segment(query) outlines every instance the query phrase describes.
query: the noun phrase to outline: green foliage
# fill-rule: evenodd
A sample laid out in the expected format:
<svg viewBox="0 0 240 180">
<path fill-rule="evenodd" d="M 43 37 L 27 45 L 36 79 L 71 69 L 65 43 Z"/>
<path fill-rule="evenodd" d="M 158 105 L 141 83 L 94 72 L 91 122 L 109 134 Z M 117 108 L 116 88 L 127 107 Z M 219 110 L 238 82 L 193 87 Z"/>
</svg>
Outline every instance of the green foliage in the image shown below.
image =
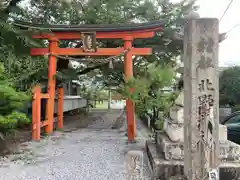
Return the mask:
<svg viewBox="0 0 240 180">
<path fill-rule="evenodd" d="M 73 0 L 69 1 L 41 0 L 37 1 L 31 0 L 29 6 L 25 6 L 21 8 L 22 11 L 15 18 L 35 23 L 46 24 L 103 24 L 143 22 L 154 20 L 159 20 L 163 22 L 165 28 L 163 34 L 159 36 L 157 35 L 153 38 L 143 40 L 139 39 L 134 41 L 134 47 L 152 47 L 154 52 L 152 56 L 135 58 L 134 63 L 134 72 L 138 74 L 139 67 L 142 62 L 148 63 L 157 62 L 160 64 L 164 64 L 175 63 L 175 57 L 182 53 L 182 41 L 174 39 L 174 33 L 182 28 L 183 24 L 183 16 L 193 9 L 194 0 L 189 1 L 187 0 L 183 0 L 178 3 L 174 3 L 169 0 L 158 0 L 154 1 L 144 0 L 95 0 L 83 1 Z M 109 82 L 114 86 L 118 86 L 123 80 L 122 74 L 123 72 L 123 66 L 122 61 L 114 62 L 114 70 L 109 70 L 106 64 L 90 69 L 90 72 L 96 68 L 102 70 L 94 72 L 95 76 L 100 74 L 97 79 L 98 81 L 102 81 L 102 84 L 108 86 Z M 99 43 L 99 47 L 118 47 L 123 45 L 123 42 L 118 40 L 102 40 Z M 67 41 L 61 41 L 60 47 L 74 47 L 73 42 Z M 78 75 L 82 75 L 88 72 L 80 70 L 82 71 L 76 70 Z M 68 76 L 73 75 L 72 73 L 64 73 Z M 78 45 L 80 43 L 74 42 Z M 74 75 L 75 78 L 79 76 Z"/>
<path fill-rule="evenodd" d="M 240 104 L 237 104 L 232 107 L 232 112 L 240 111 Z"/>
<path fill-rule="evenodd" d="M 19 56 L 21 55 L 16 56 L 12 51 L 9 51 L 9 55 L 4 57 L 2 57 L 3 61 L 0 60 L 0 64 L 1 62 L 4 64 L 5 72 L 5 76 L 13 82 L 16 87 L 20 90 L 26 91 L 31 90 L 32 83 L 33 84 L 39 83 L 40 80 L 42 80 L 44 75 L 46 76 L 47 74 L 47 59 L 43 58 L 36 58 L 34 59 L 28 56 Z"/>
<path fill-rule="evenodd" d="M 161 118 L 163 119 L 156 120 L 155 123 L 155 129 L 158 130 L 163 130 L 164 122 L 164 118 L 163 120 L 164 117 Z"/>
<path fill-rule="evenodd" d="M 20 128 L 30 124 L 31 122 L 31 121 L 27 115 L 23 113 L 19 112 L 12 112 L 11 114 L 4 116 L 0 115 L 0 132 L 6 133 L 16 129 L 16 128 Z"/>
<path fill-rule="evenodd" d="M 6 132 L 22 125 L 28 124 L 30 121 L 25 114 L 15 111 L 19 111 L 23 109 L 26 101 L 30 100 L 30 97 L 25 94 L 27 93 L 21 92 L 17 92 L 13 85 L 13 83 L 7 78 L 5 74 L 4 67 L 1 63 L 0 65 L 0 131 L 2 132 Z"/>
<path fill-rule="evenodd" d="M 3 64 L 0 68 L 0 77 L 1 75 L 0 84 L 0 105 L 1 103 L 0 110 L 0 114 L 3 115 L 7 115 L 11 113 L 15 110 L 19 110 L 23 108 L 24 108 L 24 104 L 27 100 L 31 99 L 23 92 L 17 92 L 13 85 L 9 79 L 7 79 L 4 73 L 4 69 Z"/>
<path fill-rule="evenodd" d="M 182 49 L 182 42 L 173 38 L 175 31 L 178 31 L 183 25 L 183 16 L 189 12 L 192 8 L 194 1 L 183 0 L 178 3 L 174 3 L 169 0 L 158 0 L 154 1 L 144 0 L 110 0 L 100 0 L 80 1 L 76 0 L 66 1 L 59 1 L 51 0 L 47 1 L 43 0 L 36 1 L 34 0 L 30 0 L 28 5 L 22 6 L 18 6 L 18 10 L 16 12 L 11 6 L 12 13 L 8 13 L 8 19 L 18 19 L 35 23 L 46 24 L 102 24 L 144 22 L 152 20 L 162 20 L 165 27 L 164 30 L 163 35 L 144 40 L 137 40 L 133 43 L 135 47 L 153 47 L 154 51 L 154 55 L 147 57 L 139 57 L 135 63 L 135 71 L 137 74 L 138 68 L 138 63 L 145 62 L 152 62 L 156 61 L 162 64 L 171 62 L 174 63 L 173 59 L 181 53 Z M 28 54 L 30 46 L 38 46 L 43 44 L 31 39 L 31 33 L 21 31 L 10 24 L 8 20 L 1 23 L 5 27 L 1 31 L 1 36 L 4 40 L 3 46 L 4 50 L 1 52 L 8 52 L 8 49 L 13 49 L 14 54 Z M 122 63 L 121 61 L 115 64 L 116 69 L 110 72 L 106 70 L 105 65 L 95 68 L 100 68 L 104 76 L 108 76 L 113 80 L 110 82 L 117 86 L 122 80 Z M 113 47 L 122 46 L 122 42 L 113 40 L 104 40 L 98 44 L 102 47 Z M 72 47 L 74 42 L 66 41 L 61 41 L 60 46 L 63 47 Z M 38 79 L 42 77 L 41 75 L 45 76 L 47 72 L 39 70 L 40 76 L 36 77 L 29 76 L 29 79 Z M 34 70 L 35 69 L 33 63 L 28 65 Z M 102 81 L 107 80 L 104 77 Z M 17 7 L 15 3 L 14 7 Z M 21 70 L 25 70 L 22 67 Z"/>
<path fill-rule="evenodd" d="M 220 104 L 223 105 L 229 104 L 229 105 L 233 106 L 239 104 L 240 104 L 240 66 L 236 66 L 227 69 L 222 72 L 220 76 L 219 82 L 220 100 Z"/>
<path fill-rule="evenodd" d="M 168 113 L 170 107 L 173 103 L 176 97 L 176 93 L 174 92 L 167 93 L 162 90 L 166 87 L 171 87 L 173 83 L 175 77 L 175 73 L 174 69 L 168 66 L 163 66 L 154 64 L 150 64 L 150 65 L 140 70 L 141 73 L 135 78 L 132 78 L 127 81 L 125 85 L 124 83 L 118 91 L 126 98 L 131 99 L 135 103 L 136 107 L 136 113 L 141 117 L 147 117 L 151 119 L 151 124 L 156 128 L 160 128 L 164 119 Z"/>
<path fill-rule="evenodd" d="M 95 93 L 95 100 L 100 101 L 107 100 L 108 98 L 108 93 L 105 91 L 97 89 Z"/>
<path fill-rule="evenodd" d="M 1 25 L 0 34 L 0 63 L 4 64 L 5 71 L 5 75 L 12 81 L 17 88 L 24 90 L 28 90 L 31 85 L 34 81 L 38 81 L 42 76 L 36 77 L 35 75 L 40 71 L 40 67 L 41 68 L 47 69 L 46 63 L 43 64 L 44 58 L 33 58 L 29 57 L 29 53 L 30 47 L 37 47 L 44 46 L 42 42 L 32 39 L 31 34 L 27 31 L 23 31 L 13 25 L 12 21 L 24 16 L 20 15 L 25 13 L 23 12 L 27 10 L 18 6 L 19 2 L 24 0 L 13 0 L 5 3 L 5 6 L 0 2 L 0 27 Z"/>
</svg>

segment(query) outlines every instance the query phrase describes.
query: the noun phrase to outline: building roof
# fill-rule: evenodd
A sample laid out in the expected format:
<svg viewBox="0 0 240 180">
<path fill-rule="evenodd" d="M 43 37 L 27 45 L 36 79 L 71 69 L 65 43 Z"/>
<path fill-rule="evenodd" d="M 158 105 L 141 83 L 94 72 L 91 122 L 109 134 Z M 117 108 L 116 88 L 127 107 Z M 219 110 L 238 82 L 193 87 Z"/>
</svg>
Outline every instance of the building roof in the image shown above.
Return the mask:
<svg viewBox="0 0 240 180">
<path fill-rule="evenodd" d="M 23 29 L 30 29 L 45 30 L 49 30 L 53 32 L 103 32 L 113 32 L 132 31 L 145 31 L 149 30 L 151 31 L 154 29 L 158 30 L 157 29 L 161 30 L 162 29 L 164 25 L 162 21 L 152 21 L 144 23 L 140 23 L 122 24 L 82 24 L 78 25 L 60 24 L 35 24 L 28 22 L 20 21 L 16 21 L 15 20 L 14 25 Z"/>
</svg>

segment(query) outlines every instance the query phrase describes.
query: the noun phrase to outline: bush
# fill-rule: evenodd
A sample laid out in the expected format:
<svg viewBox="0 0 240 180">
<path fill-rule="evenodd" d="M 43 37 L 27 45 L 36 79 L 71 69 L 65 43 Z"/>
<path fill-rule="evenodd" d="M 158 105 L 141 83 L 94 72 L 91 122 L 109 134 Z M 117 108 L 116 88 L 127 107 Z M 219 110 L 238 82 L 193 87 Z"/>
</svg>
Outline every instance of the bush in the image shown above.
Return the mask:
<svg viewBox="0 0 240 180">
<path fill-rule="evenodd" d="M 220 99 L 220 103 L 221 105 L 230 104 L 228 105 L 233 106 L 239 104 L 240 104 L 240 66 L 235 66 L 225 69 L 221 74 L 219 80 L 219 87 Z"/>
<path fill-rule="evenodd" d="M 240 104 L 238 104 L 232 107 L 232 112 L 240 111 Z"/>
<path fill-rule="evenodd" d="M 124 97 L 131 99 L 135 104 L 136 114 L 140 117 L 146 117 L 146 119 L 150 119 L 151 127 L 160 130 L 163 128 L 163 124 L 164 120 L 168 114 L 168 112 L 178 94 L 177 92 L 165 93 L 162 89 L 166 87 L 170 87 L 172 85 L 175 78 L 175 72 L 173 68 L 169 66 L 164 66 L 153 64 L 149 64 L 149 66 L 145 68 L 141 69 L 141 71 L 138 76 L 130 79 L 124 84 L 121 86 L 119 91 L 122 95 Z M 134 89 L 133 93 L 130 89 Z"/>
<path fill-rule="evenodd" d="M 12 83 L 11 84 L 11 80 L 6 77 L 4 73 L 4 69 L 2 65 L 0 63 L 0 130 L 2 133 L 6 133 L 15 129 L 19 127 L 25 126 L 31 122 L 27 115 L 17 111 L 21 111 L 24 108 L 26 103 L 30 98 L 26 93 L 22 92 L 17 92 Z"/>
<path fill-rule="evenodd" d="M 31 122 L 31 121 L 27 116 L 26 114 L 18 112 L 14 112 L 6 116 L 0 116 L 0 132 L 4 133 L 5 134 L 11 132 L 16 129 L 19 128 L 23 127 L 30 124 Z"/>
</svg>

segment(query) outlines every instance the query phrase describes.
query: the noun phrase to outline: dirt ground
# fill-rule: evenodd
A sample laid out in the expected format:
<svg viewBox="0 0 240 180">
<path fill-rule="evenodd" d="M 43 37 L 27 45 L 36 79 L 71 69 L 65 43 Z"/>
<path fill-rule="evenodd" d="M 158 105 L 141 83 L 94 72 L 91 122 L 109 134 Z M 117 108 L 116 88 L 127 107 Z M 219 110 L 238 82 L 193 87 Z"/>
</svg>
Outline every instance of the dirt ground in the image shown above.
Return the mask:
<svg viewBox="0 0 240 180">
<path fill-rule="evenodd" d="M 20 129 L 16 130 L 13 134 L 10 134 L 4 137 L 4 140 L 0 138 L 0 157 L 3 157 L 7 155 L 12 154 L 18 153 L 19 147 L 22 143 L 26 142 L 31 141 L 31 129 L 30 127 L 25 129 Z M 80 111 L 81 112 L 76 111 L 76 112 L 65 113 L 64 116 L 64 128 L 63 130 L 77 129 L 87 127 L 87 126 L 91 120 L 91 119 L 92 113 L 91 113 L 87 115 Z"/>
</svg>

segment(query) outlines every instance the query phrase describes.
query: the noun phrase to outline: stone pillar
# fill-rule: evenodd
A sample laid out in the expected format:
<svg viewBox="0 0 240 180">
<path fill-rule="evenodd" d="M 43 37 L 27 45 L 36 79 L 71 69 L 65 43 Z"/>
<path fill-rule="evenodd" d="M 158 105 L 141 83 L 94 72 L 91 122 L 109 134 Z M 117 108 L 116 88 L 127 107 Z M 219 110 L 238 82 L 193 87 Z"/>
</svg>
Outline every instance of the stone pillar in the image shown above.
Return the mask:
<svg viewBox="0 0 240 180">
<path fill-rule="evenodd" d="M 218 160 L 219 154 L 219 98 L 218 75 L 217 68 L 218 70 L 218 20 L 210 18 L 193 19 L 186 21 L 184 29 L 184 106 L 184 173 L 188 180 L 203 180 L 210 174 L 212 176 L 216 175 L 218 180 L 218 168 L 219 164 Z"/>
<path fill-rule="evenodd" d="M 112 95 L 111 94 L 111 87 L 109 85 L 108 94 L 108 110 L 112 109 L 111 108 Z"/>
</svg>

